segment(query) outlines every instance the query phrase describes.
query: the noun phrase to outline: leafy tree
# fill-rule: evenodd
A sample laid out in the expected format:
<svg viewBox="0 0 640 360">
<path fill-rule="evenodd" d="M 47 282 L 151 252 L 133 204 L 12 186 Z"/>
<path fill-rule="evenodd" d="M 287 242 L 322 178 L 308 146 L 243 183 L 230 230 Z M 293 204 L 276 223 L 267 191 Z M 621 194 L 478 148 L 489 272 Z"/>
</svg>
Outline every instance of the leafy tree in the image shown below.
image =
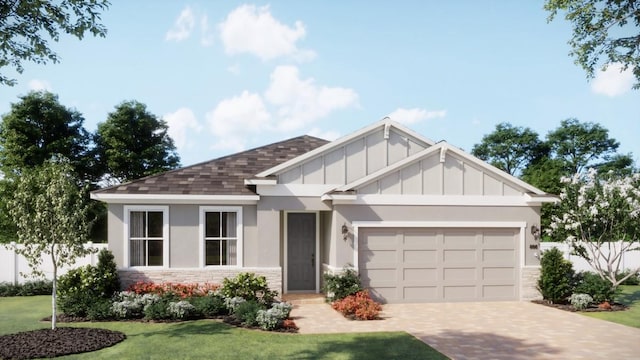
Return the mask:
<svg viewBox="0 0 640 360">
<path fill-rule="evenodd" d="M 601 64 L 603 68 L 616 63 L 622 64 L 624 70 L 630 67 L 637 81 L 634 85 L 635 90 L 640 87 L 640 2 L 633 0 L 547 0 L 544 7 L 550 14 L 547 20 L 552 21 L 559 11 L 565 13 L 565 19 L 572 23 L 573 29 L 573 37 L 568 41 L 572 49 L 569 54 L 574 57 L 576 63 L 586 71 L 589 78 L 594 76 L 595 69 Z"/>
<path fill-rule="evenodd" d="M 135 179 L 172 169 L 178 167 L 180 159 L 172 139 L 168 134 L 168 127 L 166 122 L 149 112 L 144 104 L 136 101 L 127 101 L 116 106 L 115 111 L 109 114 L 107 120 L 103 123 L 98 124 L 95 140 L 100 161 L 104 164 L 110 181 L 116 183 Z"/>
<path fill-rule="evenodd" d="M 92 252 L 83 245 L 88 239 L 89 225 L 86 219 L 88 210 L 85 191 L 79 188 L 69 161 L 63 158 L 55 158 L 46 162 L 42 166 L 24 171 L 17 181 L 15 194 L 10 201 L 10 213 L 18 229 L 18 242 L 20 246 L 16 248 L 16 252 L 24 256 L 35 275 L 44 275 L 40 268 L 43 254 L 49 255 L 53 265 L 52 316 L 52 329 L 56 329 L 56 310 L 57 272 L 60 267 L 74 264 L 76 258 Z"/>
<path fill-rule="evenodd" d="M 39 166 L 56 154 L 69 159 L 72 166 L 82 180 L 96 180 L 101 174 L 101 170 L 97 167 L 90 149 L 91 136 L 83 127 L 84 118 L 81 114 L 60 104 L 57 95 L 45 91 L 33 92 L 21 97 L 21 102 L 11 104 L 11 109 L 9 113 L 3 116 L 0 126 L 0 168 L 6 176 L 19 173 L 24 169 Z"/>
<path fill-rule="evenodd" d="M 499 123 L 493 133 L 484 136 L 480 144 L 473 145 L 472 153 L 473 155 L 512 175 L 517 175 L 530 164 L 541 157 L 546 153 L 544 144 L 539 138 L 537 133 L 529 128 L 517 127 L 507 123 Z"/>
<path fill-rule="evenodd" d="M 50 49 L 46 38 L 58 42 L 62 32 L 82 39 L 85 33 L 90 31 L 91 35 L 105 37 L 107 30 L 100 22 L 100 12 L 107 9 L 109 5 L 108 0 L 95 0 L 91 1 L 77 0 L 49 0 L 27 1 L 0 0 L 0 68 L 9 67 L 13 68 L 19 73 L 23 73 L 22 61 L 28 61 L 40 64 L 44 64 L 50 61 L 55 63 L 59 62 L 58 55 Z M 16 84 L 16 80 L 0 73 L 0 84 L 12 86 Z"/>
<path fill-rule="evenodd" d="M 588 122 L 583 123 L 573 117 L 562 121 L 559 127 L 547 135 L 547 141 L 555 158 L 563 160 L 565 164 L 567 177 L 573 174 L 582 172 L 588 168 L 593 167 L 600 167 L 615 164 L 622 165 L 633 163 L 632 159 L 627 155 L 620 155 L 616 154 L 619 144 L 616 140 L 609 137 L 608 130 L 598 124 Z M 628 160 L 621 160 L 627 156 Z"/>
<path fill-rule="evenodd" d="M 577 174 L 570 178 L 562 178 L 566 188 L 561 191 L 558 215 L 553 215 L 549 232 L 569 243 L 576 254 L 585 259 L 600 277 L 610 282 L 614 289 L 627 278 L 640 271 L 640 267 L 634 269 L 626 276 L 615 277 L 619 273 L 623 255 L 627 252 L 640 250 L 636 242 L 640 240 L 640 173 L 625 177 L 599 176 L 595 169 L 591 169 L 585 174 Z"/>
</svg>

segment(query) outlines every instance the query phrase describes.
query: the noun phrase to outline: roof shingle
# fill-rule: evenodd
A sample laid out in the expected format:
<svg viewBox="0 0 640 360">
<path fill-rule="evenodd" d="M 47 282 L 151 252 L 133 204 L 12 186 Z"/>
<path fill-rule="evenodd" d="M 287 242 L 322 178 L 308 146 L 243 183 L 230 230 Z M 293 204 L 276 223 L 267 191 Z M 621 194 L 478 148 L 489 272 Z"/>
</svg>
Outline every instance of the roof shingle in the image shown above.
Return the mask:
<svg viewBox="0 0 640 360">
<path fill-rule="evenodd" d="M 310 136 L 304 135 L 205 162 L 177 169 L 114 186 L 94 191 L 94 193 L 109 194 L 177 194 L 200 195 L 255 195 L 253 191 L 243 183 L 245 179 L 250 179 L 256 174 L 287 161 L 328 143 L 328 141 Z"/>
</svg>

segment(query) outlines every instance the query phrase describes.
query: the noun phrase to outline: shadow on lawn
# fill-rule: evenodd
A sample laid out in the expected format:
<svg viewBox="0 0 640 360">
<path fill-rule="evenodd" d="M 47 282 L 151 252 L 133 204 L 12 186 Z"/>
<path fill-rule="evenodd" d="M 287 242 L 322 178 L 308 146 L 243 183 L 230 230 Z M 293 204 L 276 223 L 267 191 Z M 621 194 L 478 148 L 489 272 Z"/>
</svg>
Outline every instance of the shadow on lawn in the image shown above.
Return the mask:
<svg viewBox="0 0 640 360">
<path fill-rule="evenodd" d="M 200 320 L 196 321 L 192 321 L 180 322 L 168 324 L 169 326 L 158 329 L 154 331 L 148 329 L 139 334 L 127 335 L 131 337 L 140 336 L 149 337 L 158 335 L 162 335 L 174 338 L 181 338 L 196 335 L 200 335 L 223 334 L 230 333 L 231 327 L 228 325 L 218 321 L 210 320 Z"/>
<path fill-rule="evenodd" d="M 615 298 L 616 302 L 618 302 L 629 306 L 633 304 L 635 302 L 640 302 L 640 289 L 639 287 L 636 291 L 629 293 L 622 293 L 618 294 Z"/>
<path fill-rule="evenodd" d="M 365 336 L 348 337 L 348 340 L 342 340 L 330 342 L 322 342 L 316 347 L 312 347 L 304 350 L 292 355 L 291 358 L 302 359 L 319 359 L 330 358 L 338 356 L 352 360 L 369 360 L 373 358 L 380 359 L 423 359 L 427 360 L 436 359 L 448 359 L 447 357 L 426 345 L 421 341 L 404 333 L 382 333 L 380 334 L 370 333 Z"/>
</svg>

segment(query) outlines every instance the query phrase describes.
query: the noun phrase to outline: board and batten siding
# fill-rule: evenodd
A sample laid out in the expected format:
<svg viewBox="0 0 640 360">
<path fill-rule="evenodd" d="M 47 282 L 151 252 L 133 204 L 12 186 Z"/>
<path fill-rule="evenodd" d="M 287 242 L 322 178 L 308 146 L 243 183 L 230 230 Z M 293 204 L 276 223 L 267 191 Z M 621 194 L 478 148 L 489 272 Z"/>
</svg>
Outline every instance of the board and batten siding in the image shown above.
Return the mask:
<svg viewBox="0 0 640 360">
<path fill-rule="evenodd" d="M 310 159 L 305 162 L 278 175 L 278 184 L 330 184 L 343 185 L 361 178 L 425 149 L 429 145 L 420 140 L 397 129 L 390 129 L 388 138 L 384 138 L 384 128 L 379 128 L 363 136 L 356 138 L 334 149 L 328 151 Z"/>
</svg>

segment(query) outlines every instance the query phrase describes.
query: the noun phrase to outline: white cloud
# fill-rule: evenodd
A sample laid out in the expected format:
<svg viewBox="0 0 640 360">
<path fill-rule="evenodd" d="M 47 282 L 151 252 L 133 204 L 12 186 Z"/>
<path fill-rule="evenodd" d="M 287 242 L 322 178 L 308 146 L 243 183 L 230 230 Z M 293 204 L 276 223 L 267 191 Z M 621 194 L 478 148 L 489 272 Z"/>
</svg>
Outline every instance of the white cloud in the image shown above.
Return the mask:
<svg viewBox="0 0 640 360">
<path fill-rule="evenodd" d="M 179 42 L 185 40 L 190 37 L 192 31 L 195 25 L 195 17 L 191 8 L 188 6 L 183 9 L 178 17 L 175 22 L 172 28 L 167 32 L 165 36 L 165 40 L 170 41 L 175 41 Z"/>
<path fill-rule="evenodd" d="M 238 151 L 243 149 L 246 143 L 245 136 L 250 133 L 258 133 L 264 131 L 270 127 L 271 116 L 266 108 L 260 95 L 244 91 L 241 95 L 231 98 L 223 100 L 217 104 L 216 108 L 206 114 L 207 120 L 210 126 L 211 131 L 218 139 L 214 147 L 219 149 L 223 148 Z"/>
<path fill-rule="evenodd" d="M 201 27 L 201 45 L 206 47 L 212 45 L 214 41 L 214 35 L 209 26 L 208 19 L 207 15 L 206 14 L 201 17 L 200 25 Z"/>
<path fill-rule="evenodd" d="M 331 141 L 335 140 L 341 136 L 340 132 L 334 130 L 330 130 L 324 131 L 318 128 L 312 128 L 308 133 L 308 135 L 312 136 Z"/>
<path fill-rule="evenodd" d="M 307 34 L 303 23 L 297 20 L 292 28 L 283 24 L 273 17 L 268 6 L 258 7 L 254 5 L 242 5 L 229 13 L 226 19 L 218 25 L 221 38 L 225 48 L 225 52 L 230 55 L 244 53 L 252 54 L 264 60 L 268 60 L 284 56 L 290 56 L 299 61 L 307 61 L 316 56 L 312 50 L 300 50 L 295 43 Z"/>
<path fill-rule="evenodd" d="M 408 125 L 417 123 L 421 121 L 426 120 L 438 118 L 442 118 L 446 116 L 446 110 L 427 111 L 426 109 L 416 108 L 408 109 L 402 108 L 398 108 L 388 115 L 391 120 Z"/>
<path fill-rule="evenodd" d="M 199 131 L 202 129 L 195 116 L 192 110 L 188 108 L 181 108 L 172 113 L 164 114 L 163 119 L 168 123 L 168 133 L 174 141 L 177 148 L 184 148 L 187 143 L 187 130 Z"/>
<path fill-rule="evenodd" d="M 596 74 L 591 86 L 592 91 L 597 94 L 605 95 L 611 97 L 621 95 L 631 90 L 634 82 L 634 77 L 631 66 L 622 72 L 622 64 L 618 63 L 610 64 L 605 71 L 599 70 Z"/>
<path fill-rule="evenodd" d="M 29 90 L 40 91 L 44 90 L 45 91 L 51 91 L 52 87 L 48 81 L 36 79 L 33 79 L 29 81 L 28 86 Z"/>
<path fill-rule="evenodd" d="M 282 131 L 291 131 L 299 129 L 327 115 L 333 111 L 357 105 L 358 95 L 354 90 L 348 88 L 320 86 L 316 85 L 313 78 L 302 80 L 299 75 L 298 67 L 292 66 L 279 66 L 271 73 L 271 83 L 265 94 L 265 98 L 269 103 L 278 107 L 277 112 L 278 121 L 277 128 Z"/>
</svg>

